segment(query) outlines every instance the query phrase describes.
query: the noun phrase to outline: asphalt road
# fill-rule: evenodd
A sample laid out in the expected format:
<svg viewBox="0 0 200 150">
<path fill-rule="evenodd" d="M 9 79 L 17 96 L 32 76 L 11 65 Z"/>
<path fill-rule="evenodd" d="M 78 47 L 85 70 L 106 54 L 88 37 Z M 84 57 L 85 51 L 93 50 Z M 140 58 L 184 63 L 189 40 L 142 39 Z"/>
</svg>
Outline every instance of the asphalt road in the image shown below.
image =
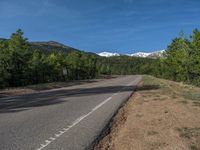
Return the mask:
<svg viewBox="0 0 200 150">
<path fill-rule="evenodd" d="M 137 83 L 141 80 L 141 76 L 125 76 L 81 85 L 72 86 L 65 88 L 47 91 L 35 94 L 32 94 L 10 98 L 0 98 L 0 150 L 74 150 L 79 150 L 86 149 L 98 136 L 122 103 L 126 101 L 132 93 Z"/>
</svg>

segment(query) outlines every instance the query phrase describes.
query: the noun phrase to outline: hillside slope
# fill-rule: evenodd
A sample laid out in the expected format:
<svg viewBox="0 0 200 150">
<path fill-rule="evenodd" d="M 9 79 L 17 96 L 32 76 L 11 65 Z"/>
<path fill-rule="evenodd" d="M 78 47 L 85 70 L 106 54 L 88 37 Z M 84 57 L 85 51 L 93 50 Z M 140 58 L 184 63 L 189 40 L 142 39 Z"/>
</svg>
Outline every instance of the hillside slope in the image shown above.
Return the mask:
<svg viewBox="0 0 200 150">
<path fill-rule="evenodd" d="M 64 53 L 76 52 L 80 51 L 80 50 L 73 48 L 69 46 L 67 46 L 58 42 L 52 41 L 48 41 L 46 42 L 30 42 L 30 44 L 31 48 L 35 50 L 35 49 L 44 51 L 46 52 L 59 51 L 66 52 Z"/>
<path fill-rule="evenodd" d="M 97 56 L 97 54 L 90 52 L 88 52 L 74 48 L 70 46 L 68 46 L 64 44 L 54 41 L 37 41 L 35 42 L 28 42 L 30 46 L 31 49 L 34 50 L 40 50 L 46 53 L 52 52 L 55 51 L 59 51 L 63 52 L 67 54 L 73 52 L 81 52 Z M 5 41 L 9 39 L 1 38 L 0 37 L 0 42 L 3 41 Z"/>
</svg>

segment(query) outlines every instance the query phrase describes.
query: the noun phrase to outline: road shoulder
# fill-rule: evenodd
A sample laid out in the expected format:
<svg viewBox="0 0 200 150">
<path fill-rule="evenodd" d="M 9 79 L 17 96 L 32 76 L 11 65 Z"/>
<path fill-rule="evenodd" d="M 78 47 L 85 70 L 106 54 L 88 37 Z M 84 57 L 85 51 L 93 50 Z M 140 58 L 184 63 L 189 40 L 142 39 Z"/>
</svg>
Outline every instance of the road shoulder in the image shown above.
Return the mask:
<svg viewBox="0 0 200 150">
<path fill-rule="evenodd" d="M 118 112 L 111 122 L 109 132 L 105 135 L 95 147 L 96 150 L 102 150 L 106 149 L 111 150 L 127 150 L 125 149 L 144 150 L 158 149 L 167 150 L 171 149 L 184 150 L 189 150 L 187 149 L 195 150 L 200 149 L 200 99 L 200 88 L 192 86 L 165 80 L 145 76 L 143 86 L 138 87 L 137 91 L 129 100 Z"/>
</svg>

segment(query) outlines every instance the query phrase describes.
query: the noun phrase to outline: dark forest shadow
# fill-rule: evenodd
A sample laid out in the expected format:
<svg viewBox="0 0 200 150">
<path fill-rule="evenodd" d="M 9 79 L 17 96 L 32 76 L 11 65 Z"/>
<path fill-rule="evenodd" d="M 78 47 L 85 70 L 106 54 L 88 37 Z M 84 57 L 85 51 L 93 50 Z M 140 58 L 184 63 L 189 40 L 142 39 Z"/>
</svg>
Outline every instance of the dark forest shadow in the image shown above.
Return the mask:
<svg viewBox="0 0 200 150">
<path fill-rule="evenodd" d="M 8 98 L 0 98 L 0 113 L 7 113 L 18 112 L 22 111 L 27 110 L 34 107 L 40 107 L 45 106 L 58 104 L 63 103 L 70 101 L 70 99 L 64 100 L 63 101 L 64 98 L 77 97 L 77 98 L 87 96 L 100 94 L 113 93 L 121 92 L 132 91 L 136 89 L 136 87 L 132 86 L 107 86 L 105 87 L 83 88 L 71 89 L 62 89 L 54 91 L 48 92 L 37 93 L 19 96 L 12 98 L 6 97 Z"/>
<path fill-rule="evenodd" d="M 76 80 L 70 81 L 61 82 L 45 83 L 40 84 L 30 85 L 23 87 L 12 87 L 7 89 L 9 90 L 0 89 L 0 98 L 2 98 L 10 96 L 14 96 L 23 95 L 23 91 L 26 91 L 26 88 L 29 92 L 29 90 L 38 92 L 39 91 L 43 91 L 47 90 L 63 88 L 68 87 L 79 85 L 81 85 L 91 83 L 99 82 L 99 80 L 113 79 L 119 77 L 117 76 L 106 75 L 102 75 L 100 76 L 99 76 L 95 79 Z M 20 93 L 20 88 L 22 92 L 20 95 L 15 93 L 19 90 L 19 93 Z M 12 92 L 13 89 L 15 92 Z M 16 89 L 17 91 L 15 91 Z M 25 93 L 26 95 L 26 92 Z"/>
<path fill-rule="evenodd" d="M 4 98 L 0 98 L 0 113 L 11 113 L 23 111 L 30 109 L 34 107 L 39 107 L 51 105 L 54 105 L 68 102 L 71 99 L 64 100 L 65 98 L 76 97 L 78 98 L 81 97 L 93 95 L 111 93 L 123 92 L 130 91 L 134 91 L 155 90 L 160 88 L 160 86 L 159 85 L 155 85 L 151 84 L 153 85 L 135 86 L 110 86 L 102 87 L 86 88 L 66 89 L 58 89 L 55 91 L 49 91 L 38 93 L 29 94 L 15 97 L 16 98 L 8 98 L 10 97 Z"/>
<path fill-rule="evenodd" d="M 24 94 L 17 94 L 16 93 L 15 91 L 13 94 L 12 90 L 16 90 L 17 92 L 19 89 L 19 93 L 20 93 L 20 88 L 23 92 L 24 89 L 26 92 L 26 88 L 29 92 L 29 90 L 33 91 L 32 90 L 37 92 L 42 91 L 48 90 L 55 89 L 63 88 L 72 86 L 85 84 L 90 83 L 94 83 L 99 81 L 96 80 L 79 80 L 75 81 L 71 81 L 61 82 L 47 83 L 32 85 L 27 86 L 23 87 L 12 87 L 7 90 L 1 89 L 0 94 L 0 98 L 2 98 L 10 96 L 19 96 Z"/>
</svg>

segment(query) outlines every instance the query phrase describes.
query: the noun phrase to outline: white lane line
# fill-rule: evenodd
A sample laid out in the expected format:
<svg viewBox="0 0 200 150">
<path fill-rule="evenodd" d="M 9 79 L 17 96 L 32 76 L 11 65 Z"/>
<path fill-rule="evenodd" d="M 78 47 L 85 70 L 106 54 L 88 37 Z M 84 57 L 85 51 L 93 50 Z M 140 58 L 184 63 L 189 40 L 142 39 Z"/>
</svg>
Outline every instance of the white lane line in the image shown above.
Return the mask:
<svg viewBox="0 0 200 150">
<path fill-rule="evenodd" d="M 120 91 L 118 91 L 118 92 L 112 95 L 111 98 L 112 98 L 120 93 Z"/>
<path fill-rule="evenodd" d="M 56 139 L 52 137 L 48 138 L 52 141 L 54 141 Z"/>
<path fill-rule="evenodd" d="M 132 83 L 127 84 L 127 86 L 131 86 L 135 84 L 133 83 L 136 83 L 137 79 L 136 77 L 136 79 L 131 82 Z M 139 80 L 138 81 L 136 85 L 138 84 Z"/>
<path fill-rule="evenodd" d="M 129 86 L 130 86 L 134 84 L 135 83 L 135 79 L 134 81 L 126 85 Z"/>
<path fill-rule="evenodd" d="M 112 96 L 108 98 L 104 101 L 96 106 L 88 113 L 84 115 L 83 115 L 75 120 L 72 124 L 65 128 L 62 129 L 64 130 L 59 131 L 59 133 L 54 135 L 54 136 L 49 138 L 49 139 L 45 141 L 45 144 L 41 144 L 41 146 L 37 149 L 35 150 L 41 150 L 48 146 L 50 144 L 62 135 L 68 131 L 73 127 L 77 125 L 79 123 L 84 119 L 90 115 L 95 111 L 101 107 L 106 103 L 112 99 L 112 97 L 117 95 L 122 91 L 118 91 L 118 92 L 113 94 Z M 129 86 L 130 86 L 134 84 L 135 80 L 134 81 L 126 85 Z"/>
<path fill-rule="evenodd" d="M 55 136 L 49 138 L 48 140 L 45 140 L 45 144 L 40 144 L 40 147 L 35 150 L 41 150 L 48 146 L 50 144 L 62 135 L 68 131 L 73 127 L 77 125 L 79 123 L 84 119 L 90 115 L 95 111 L 101 107 L 106 103 L 112 99 L 112 96 L 116 95 L 118 93 L 113 94 L 111 97 L 110 97 L 106 99 L 106 100 L 99 104 L 95 107 L 88 113 L 84 115 L 83 115 L 77 119 L 69 126 L 65 128 L 64 128 L 57 133 L 53 135 Z"/>
<path fill-rule="evenodd" d="M 111 97 L 110 97 L 104 101 L 92 109 L 92 111 L 95 111 L 96 110 L 106 103 L 113 98 Z"/>
</svg>

